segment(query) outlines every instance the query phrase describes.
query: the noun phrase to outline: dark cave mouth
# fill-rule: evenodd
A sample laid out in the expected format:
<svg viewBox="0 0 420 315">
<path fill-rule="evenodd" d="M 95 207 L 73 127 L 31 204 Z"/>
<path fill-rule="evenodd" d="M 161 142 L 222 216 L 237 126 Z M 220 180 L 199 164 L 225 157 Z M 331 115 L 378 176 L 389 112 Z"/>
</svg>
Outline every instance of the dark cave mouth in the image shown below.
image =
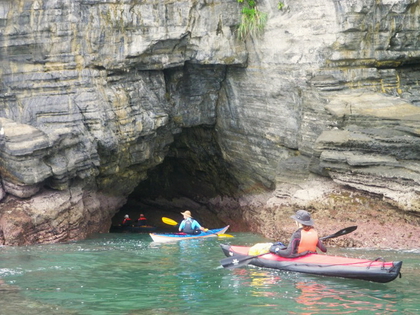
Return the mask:
<svg viewBox="0 0 420 315">
<path fill-rule="evenodd" d="M 227 65 L 200 65 L 187 63 L 183 66 L 164 70 L 167 101 L 176 108 L 177 115 L 185 115 L 185 120 L 195 127 L 183 127 L 182 120 L 178 116 L 172 117 L 172 121 L 182 128 L 181 132 L 173 135 L 173 141 L 162 163 L 149 170 L 147 179 L 141 182 L 130 195 L 126 205 L 113 217 L 113 223 L 117 222 L 132 210 L 135 217 L 139 215 L 139 208 L 145 211 L 149 209 L 149 216 L 162 213 L 172 215 L 178 220 L 182 218 L 179 212 L 188 209 L 196 215 L 197 219 L 210 220 L 208 213 L 215 213 L 214 209 L 209 208 L 208 203 L 209 199 L 216 196 L 235 196 L 239 187 L 238 182 L 232 172 L 234 168 L 225 161 L 219 144 L 217 131 L 215 130 L 217 105 L 226 75 Z M 183 110 L 187 104 L 189 110 Z M 152 221 L 162 221 L 157 219 Z"/>
<path fill-rule="evenodd" d="M 128 197 L 128 201 L 112 219 L 112 225 L 119 225 L 127 213 L 132 220 L 136 220 L 141 213 L 148 217 L 149 223 L 160 228 L 174 228 L 164 224 L 161 219 L 163 216 L 171 218 L 176 221 L 182 221 L 181 211 L 190 210 L 197 219 L 204 223 L 210 221 L 215 222 L 214 218 L 209 218 L 209 214 L 216 212 L 208 206 L 207 200 L 218 195 L 233 196 L 237 194 L 237 181 L 229 172 L 229 165 L 224 161 L 220 148 L 217 143 L 214 127 L 202 127 L 185 128 L 182 133 L 176 135 L 167 155 L 162 163 L 149 171 L 147 179 L 141 182 Z"/>
</svg>

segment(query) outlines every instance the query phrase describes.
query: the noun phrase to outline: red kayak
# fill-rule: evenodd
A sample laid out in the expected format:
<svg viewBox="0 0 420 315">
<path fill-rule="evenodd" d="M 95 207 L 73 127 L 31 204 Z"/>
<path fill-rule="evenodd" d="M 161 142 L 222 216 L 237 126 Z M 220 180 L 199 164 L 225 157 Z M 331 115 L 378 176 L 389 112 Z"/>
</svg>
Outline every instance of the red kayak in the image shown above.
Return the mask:
<svg viewBox="0 0 420 315">
<path fill-rule="evenodd" d="M 227 258 L 221 260 L 222 266 L 226 268 L 234 268 L 248 264 L 256 266 L 303 273 L 328 276 L 348 278 L 364 280 L 383 283 L 389 282 L 395 279 L 399 276 L 401 277 L 400 271 L 402 266 L 402 261 L 387 262 L 383 261 L 379 258 L 375 260 L 359 259 L 319 254 L 310 254 L 295 258 L 286 258 L 270 253 L 253 256 L 248 255 L 250 247 L 242 246 L 227 245 L 221 244 L 222 249 Z"/>
</svg>

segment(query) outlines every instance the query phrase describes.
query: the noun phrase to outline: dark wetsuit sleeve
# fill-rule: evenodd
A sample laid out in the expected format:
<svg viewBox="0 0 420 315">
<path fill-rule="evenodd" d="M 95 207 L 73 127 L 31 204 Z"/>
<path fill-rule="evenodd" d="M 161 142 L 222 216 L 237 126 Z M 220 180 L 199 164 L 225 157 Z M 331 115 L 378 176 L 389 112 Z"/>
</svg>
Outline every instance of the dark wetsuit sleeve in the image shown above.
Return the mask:
<svg viewBox="0 0 420 315">
<path fill-rule="evenodd" d="M 291 257 L 297 254 L 299 243 L 300 245 L 301 235 L 301 229 L 298 229 L 298 230 L 294 232 L 291 238 L 287 248 L 283 250 L 276 251 L 276 254 L 282 257 Z"/>
<path fill-rule="evenodd" d="M 325 253 L 326 251 L 327 253 L 327 248 L 325 246 L 322 242 L 321 240 L 318 240 L 317 246 L 321 251 Z"/>
</svg>

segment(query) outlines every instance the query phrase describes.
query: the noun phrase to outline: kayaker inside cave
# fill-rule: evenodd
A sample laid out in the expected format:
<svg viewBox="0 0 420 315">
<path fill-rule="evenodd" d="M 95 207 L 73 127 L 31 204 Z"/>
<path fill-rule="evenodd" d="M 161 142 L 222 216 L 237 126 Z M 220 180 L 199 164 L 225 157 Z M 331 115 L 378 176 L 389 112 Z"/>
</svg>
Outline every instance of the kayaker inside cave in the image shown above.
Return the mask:
<svg viewBox="0 0 420 315">
<path fill-rule="evenodd" d="M 137 225 L 140 226 L 146 226 L 147 224 L 147 218 L 143 215 L 145 214 L 140 214 L 138 219 L 137 220 Z"/>
<path fill-rule="evenodd" d="M 193 219 L 190 211 L 186 210 L 185 212 L 181 212 L 184 218 L 182 222 L 180 223 L 179 227 L 179 231 L 188 234 L 196 235 L 201 233 L 201 231 L 207 232 L 205 231 L 209 230 L 205 228 L 200 225 L 197 220 Z"/>
<path fill-rule="evenodd" d="M 131 223 L 131 219 L 127 213 L 124 217 L 122 224 L 122 226 L 129 226 Z"/>
<path fill-rule="evenodd" d="M 277 243 L 273 244 L 270 248 L 270 252 L 278 255 L 282 257 L 296 257 L 305 255 L 311 253 L 316 253 L 316 248 L 319 248 L 323 253 L 327 252 L 327 249 L 319 238 L 317 232 L 314 228 L 314 223 L 308 211 L 302 210 L 298 210 L 295 215 L 291 216 L 295 221 L 299 229 L 293 233 L 287 248 L 281 243 Z"/>
</svg>

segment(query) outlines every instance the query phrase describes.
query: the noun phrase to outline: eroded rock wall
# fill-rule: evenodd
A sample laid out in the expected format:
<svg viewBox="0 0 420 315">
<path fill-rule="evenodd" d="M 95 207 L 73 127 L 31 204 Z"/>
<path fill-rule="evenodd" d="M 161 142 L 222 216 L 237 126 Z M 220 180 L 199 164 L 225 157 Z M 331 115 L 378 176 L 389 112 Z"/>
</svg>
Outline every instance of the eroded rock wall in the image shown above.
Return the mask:
<svg viewBox="0 0 420 315">
<path fill-rule="evenodd" d="M 253 179 L 263 178 L 275 183 L 272 193 L 244 196 L 238 200 L 227 198 L 214 199 L 215 208 L 222 209 L 226 221 L 239 228 L 247 224 L 255 231 L 275 239 L 286 239 L 290 233 L 290 215 L 298 208 L 305 208 L 313 213 L 319 226 L 326 234 L 333 232 L 331 226 L 357 223 L 367 236 L 377 229 L 381 231 L 387 217 L 393 222 L 389 214 L 401 208 L 408 213 L 419 212 L 419 140 L 418 73 L 419 47 L 417 39 L 420 8 L 417 1 L 289 1 L 283 11 L 276 11 L 273 2 L 267 0 L 262 8 L 271 13 L 263 38 L 248 41 L 249 65 L 246 70 L 231 69 L 225 87 L 225 105 L 219 108 L 218 129 L 221 135 L 220 141 L 228 159 L 234 161 L 238 155 L 234 152 L 241 152 L 241 161 L 252 161 L 233 168 L 232 173 L 256 172 Z M 391 245 L 390 239 L 403 241 L 405 231 L 419 225 L 418 215 L 414 215 L 411 219 L 396 219 L 392 226 L 398 231 L 385 241 L 366 240 L 365 246 L 404 246 L 400 243 Z M 371 217 L 369 209 L 379 209 Z M 405 246 L 417 246 L 413 241 Z"/>
<path fill-rule="evenodd" d="M 281 183 L 290 180 L 290 176 L 301 177 L 300 185 L 304 185 L 308 176 L 299 176 L 306 165 L 311 173 L 326 176 L 337 183 L 382 196 L 401 209 L 419 211 L 419 109 L 417 99 L 420 92 L 417 85 L 419 50 L 417 39 L 420 8 L 417 1 L 289 1 L 283 11 L 277 11 L 272 1 L 266 1 L 260 9 L 270 13 L 267 26 L 263 37 L 247 41 L 249 56 L 249 66 L 245 70 L 230 68 L 223 92 L 225 101 L 218 109 L 220 141 L 227 160 L 232 161 L 233 171 L 242 174 L 247 170 L 269 186 L 274 182 L 277 190 L 285 191 Z M 307 164 L 296 163 L 297 155 L 309 160 Z M 241 152 L 241 164 L 235 163 L 237 152 Z"/>
<path fill-rule="evenodd" d="M 147 177 L 147 171 L 163 161 L 175 134 L 179 133 L 183 128 L 201 124 L 215 124 L 214 109 L 218 91 L 214 89 L 214 81 L 222 81 L 226 71 L 219 66 L 195 71 L 183 70 L 187 63 L 193 64 L 234 65 L 242 66 L 246 64 L 247 53 L 243 44 L 236 42 L 232 31 L 238 20 L 238 5 L 229 1 L 119 1 L 63 0 L 23 1 L 0 1 L 0 124 L 2 129 L 0 154 L 1 190 L 1 244 L 21 244 L 81 238 L 88 234 L 109 228 L 111 218 L 126 201 L 127 197 L 139 183 Z M 35 221 L 30 205 L 47 202 L 43 206 L 49 222 L 60 221 L 59 237 L 53 228 Z M 192 89 L 171 100 L 170 85 Z M 67 195 L 67 202 L 59 205 L 52 201 L 60 191 Z M 19 225 L 28 227 L 12 231 L 11 217 L 19 217 Z M 164 69 L 174 69 L 181 76 L 166 74 Z M 200 82 L 194 89 L 188 85 L 188 80 Z M 77 214 L 57 217 L 56 212 Z M 34 238 L 26 235 L 42 233 L 42 237 Z M 84 193 L 71 193 L 75 186 Z M 90 224 L 81 223 L 82 216 Z M 167 76 L 172 83 L 165 81 Z"/>
<path fill-rule="evenodd" d="M 235 30 L 240 20 L 240 5 L 236 0 L 112 1 L 84 0 L 0 1 L 0 128 L 0 170 L 2 181 L 0 211 L 0 243 L 5 244 L 24 244 L 77 239 L 109 227 L 110 219 L 138 185 L 147 180 L 149 172 L 163 163 L 168 155 L 174 163 L 195 151 L 198 157 L 212 154 L 200 152 L 200 145 L 207 142 L 195 139 L 188 154 L 183 154 L 172 142 L 186 128 L 213 128 L 210 148 L 217 148 L 215 161 L 223 161 L 219 169 L 214 165 L 203 167 L 204 158 L 197 159 L 189 177 L 197 171 L 213 172 L 206 180 L 221 171 L 227 172 L 231 187 L 220 192 L 197 185 L 212 193 L 189 192 L 188 197 L 197 201 L 237 228 L 248 227 L 269 236 L 277 235 L 271 229 L 281 229 L 282 222 L 272 225 L 297 207 L 312 208 L 315 213 L 325 209 L 334 209 L 334 196 L 347 185 L 361 193 L 383 196 L 387 204 L 406 211 L 419 211 L 419 113 L 419 4 L 413 0 L 346 0 L 284 1 L 285 7 L 279 11 L 277 0 L 258 0 L 258 8 L 269 15 L 263 37 L 250 37 L 244 42 L 235 38 Z"/>
</svg>

